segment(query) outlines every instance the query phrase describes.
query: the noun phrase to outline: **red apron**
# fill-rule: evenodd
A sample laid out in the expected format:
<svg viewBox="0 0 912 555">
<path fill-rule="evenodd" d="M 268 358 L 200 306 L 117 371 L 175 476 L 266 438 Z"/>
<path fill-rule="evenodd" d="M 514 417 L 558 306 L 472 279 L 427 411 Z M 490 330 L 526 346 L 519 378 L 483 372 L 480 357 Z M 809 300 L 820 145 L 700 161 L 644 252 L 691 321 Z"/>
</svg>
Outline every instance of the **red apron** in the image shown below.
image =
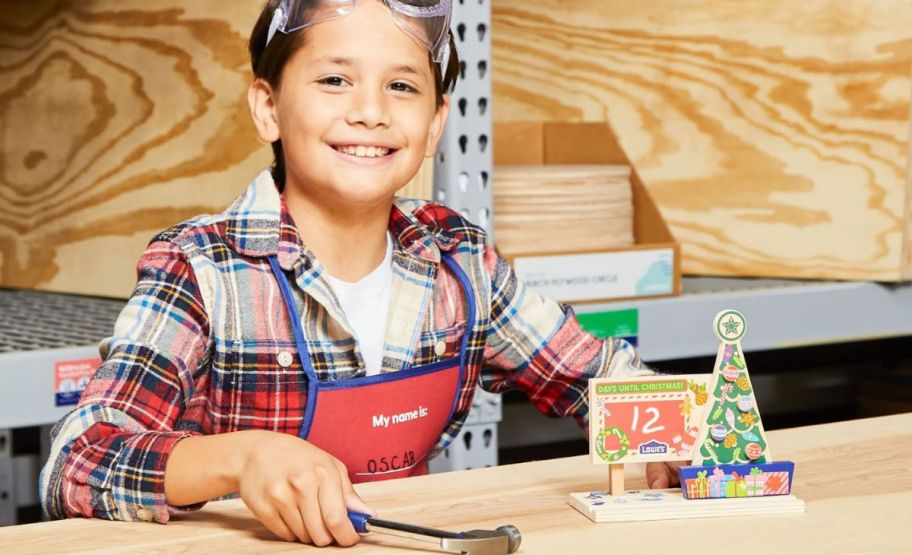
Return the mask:
<svg viewBox="0 0 912 555">
<path fill-rule="evenodd" d="M 318 380 L 307 352 L 299 314 L 293 299 L 288 282 L 275 257 L 270 258 L 270 263 L 280 287 L 294 332 L 297 349 L 304 370 L 308 378 L 308 395 L 300 436 L 339 459 L 346 465 L 352 482 L 375 481 L 423 474 L 427 474 L 427 456 L 448 424 L 456 407 L 464 373 L 467 342 L 474 324 L 475 302 L 473 291 L 466 275 L 447 253 L 442 259 L 456 275 L 468 298 L 468 320 L 458 356 L 432 364 L 417 366 L 390 373 L 352 379 L 322 382 Z"/>
</svg>

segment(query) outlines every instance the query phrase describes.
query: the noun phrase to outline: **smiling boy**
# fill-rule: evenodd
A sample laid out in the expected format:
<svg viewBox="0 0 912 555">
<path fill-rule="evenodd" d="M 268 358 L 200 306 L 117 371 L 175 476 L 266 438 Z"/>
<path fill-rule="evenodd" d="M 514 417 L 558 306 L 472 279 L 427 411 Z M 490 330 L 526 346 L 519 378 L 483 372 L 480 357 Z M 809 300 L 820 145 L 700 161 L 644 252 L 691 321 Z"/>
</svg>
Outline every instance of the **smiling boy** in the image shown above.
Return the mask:
<svg viewBox="0 0 912 555">
<path fill-rule="evenodd" d="M 466 419 L 477 383 L 489 391 L 522 390 L 541 413 L 587 421 L 586 389 L 589 377 L 649 374 L 632 347 L 622 340 L 596 338 L 581 329 L 571 310 L 529 290 L 487 242 L 484 232 L 450 209 L 429 202 L 394 198 L 436 149 L 449 114 L 449 96 L 459 62 L 449 32 L 450 0 L 269 0 L 249 42 L 255 78 L 247 96 L 258 135 L 274 147 L 276 166 L 261 173 L 225 212 L 185 221 L 153 238 L 138 264 L 138 284 L 109 338 L 100 345 L 104 361 L 74 411 L 54 427 L 50 459 L 41 476 L 41 495 L 47 515 L 167 522 L 171 514 L 196 508 L 208 500 L 237 492 L 256 517 L 279 537 L 322 545 L 352 545 L 359 540 L 345 509 L 371 512 L 351 483 L 425 474 L 427 461 L 451 442 Z M 665 466 L 656 465 L 648 478 L 662 487 L 671 478 Z"/>
</svg>

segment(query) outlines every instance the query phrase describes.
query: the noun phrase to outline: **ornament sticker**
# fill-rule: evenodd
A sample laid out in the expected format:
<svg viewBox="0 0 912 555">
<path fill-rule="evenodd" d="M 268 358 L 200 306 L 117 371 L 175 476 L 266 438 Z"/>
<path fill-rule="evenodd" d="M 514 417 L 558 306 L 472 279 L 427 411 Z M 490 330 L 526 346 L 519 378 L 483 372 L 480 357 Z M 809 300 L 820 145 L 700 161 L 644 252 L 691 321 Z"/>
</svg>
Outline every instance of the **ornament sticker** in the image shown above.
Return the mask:
<svg viewBox="0 0 912 555">
<path fill-rule="evenodd" d="M 614 464 L 632 462 L 690 459 L 709 396 L 707 390 L 710 375 L 662 375 L 637 378 L 608 378 L 594 379 L 589 381 L 590 413 L 590 455 L 593 462 L 599 464 Z"/>
</svg>

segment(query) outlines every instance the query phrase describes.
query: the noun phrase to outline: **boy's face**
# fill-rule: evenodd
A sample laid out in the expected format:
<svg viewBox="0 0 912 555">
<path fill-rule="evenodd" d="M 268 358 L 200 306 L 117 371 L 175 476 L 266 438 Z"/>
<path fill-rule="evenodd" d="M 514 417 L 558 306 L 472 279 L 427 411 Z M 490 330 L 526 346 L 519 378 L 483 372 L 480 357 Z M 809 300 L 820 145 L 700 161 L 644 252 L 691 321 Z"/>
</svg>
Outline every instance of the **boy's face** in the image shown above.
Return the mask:
<svg viewBox="0 0 912 555">
<path fill-rule="evenodd" d="M 395 25 L 389 10 L 381 2 L 363 1 L 350 15 L 309 27 L 306 44 L 291 57 L 283 72 L 280 90 L 272 94 L 268 112 L 274 127 L 272 133 L 257 121 L 260 137 L 269 142 L 281 137 L 285 155 L 287 188 L 295 187 L 307 196 L 318 195 L 325 200 L 334 198 L 347 204 L 370 204 L 386 202 L 416 174 L 424 158 L 435 154 L 449 110 L 448 102 L 437 111 L 435 104 L 435 84 L 426 49 Z"/>
</svg>

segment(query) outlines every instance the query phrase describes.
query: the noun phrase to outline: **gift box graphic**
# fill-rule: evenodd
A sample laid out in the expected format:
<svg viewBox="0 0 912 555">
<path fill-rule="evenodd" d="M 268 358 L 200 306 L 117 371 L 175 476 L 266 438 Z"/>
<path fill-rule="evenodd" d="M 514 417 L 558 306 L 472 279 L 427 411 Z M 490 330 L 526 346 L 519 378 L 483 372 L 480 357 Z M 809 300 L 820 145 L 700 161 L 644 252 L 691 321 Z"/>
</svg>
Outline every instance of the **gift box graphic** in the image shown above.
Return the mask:
<svg viewBox="0 0 912 555">
<path fill-rule="evenodd" d="M 790 493 L 791 480 L 794 472 L 794 463 L 786 460 L 769 463 L 702 466 L 679 466 L 679 476 L 684 487 L 682 493 L 686 499 L 757 497 L 775 495 L 785 495 Z M 706 476 L 711 472 L 711 476 Z"/>
<path fill-rule="evenodd" d="M 722 498 L 726 497 L 726 484 L 731 480 L 731 476 L 727 475 L 721 468 L 717 467 L 713 469 L 713 475 L 709 478 L 710 494 L 710 498 Z"/>
<path fill-rule="evenodd" d="M 748 476 L 745 477 L 747 489 L 747 496 L 751 497 L 762 496 L 764 495 L 766 481 L 768 477 L 768 475 L 758 468 L 753 468 Z"/>
<path fill-rule="evenodd" d="M 725 493 L 726 493 L 725 497 L 731 498 L 738 497 L 747 497 L 747 487 L 745 478 L 736 472 L 732 472 L 731 480 L 726 483 Z"/>
<path fill-rule="evenodd" d="M 691 498 L 706 498 L 710 496 L 709 481 L 706 477 L 707 471 L 705 470 L 697 473 L 697 478 L 685 480 L 686 492 L 684 497 Z"/>
<path fill-rule="evenodd" d="M 790 491 L 790 472 L 769 472 L 764 485 L 764 495 L 787 495 Z"/>
</svg>

